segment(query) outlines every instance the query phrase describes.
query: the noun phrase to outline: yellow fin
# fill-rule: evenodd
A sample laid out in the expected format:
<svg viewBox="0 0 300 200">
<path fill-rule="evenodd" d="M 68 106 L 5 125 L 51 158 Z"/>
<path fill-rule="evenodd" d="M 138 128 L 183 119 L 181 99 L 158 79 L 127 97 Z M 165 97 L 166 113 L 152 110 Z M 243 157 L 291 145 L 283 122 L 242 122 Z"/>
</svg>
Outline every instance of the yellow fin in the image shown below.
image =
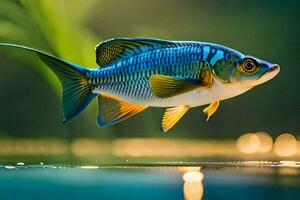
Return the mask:
<svg viewBox="0 0 300 200">
<path fill-rule="evenodd" d="M 167 98 L 171 97 L 187 92 L 191 91 L 198 88 L 205 87 L 205 88 L 209 86 L 211 84 L 200 80 L 194 79 L 189 79 L 174 77 L 163 75 L 157 75 L 159 74 L 150 76 L 150 85 L 154 95 L 160 98 Z"/>
<path fill-rule="evenodd" d="M 106 126 L 117 123 L 130 117 L 140 112 L 148 107 L 148 106 L 129 103 L 108 94 L 100 94 L 98 97 L 98 107 L 97 124 L 101 127 Z"/>
<path fill-rule="evenodd" d="M 188 110 L 190 106 L 184 105 L 181 106 L 175 107 L 166 109 L 166 110 L 163 116 L 162 123 L 162 129 L 165 133 L 166 132 L 172 128 L 183 116 Z"/>
<path fill-rule="evenodd" d="M 207 121 L 209 120 L 210 116 L 211 116 L 215 113 L 219 106 L 220 102 L 221 101 L 215 101 L 213 102 L 207 107 L 202 111 L 206 114 L 207 114 Z"/>
</svg>

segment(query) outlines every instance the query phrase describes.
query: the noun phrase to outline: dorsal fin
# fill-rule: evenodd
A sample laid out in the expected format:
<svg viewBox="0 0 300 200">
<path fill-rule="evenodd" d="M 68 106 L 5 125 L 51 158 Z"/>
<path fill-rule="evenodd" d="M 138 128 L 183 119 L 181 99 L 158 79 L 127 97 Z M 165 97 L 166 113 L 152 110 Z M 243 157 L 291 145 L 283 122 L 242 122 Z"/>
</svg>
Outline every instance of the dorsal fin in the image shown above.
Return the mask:
<svg viewBox="0 0 300 200">
<path fill-rule="evenodd" d="M 140 53 L 171 46 L 176 44 L 175 42 L 163 40 L 156 39 L 142 38 L 114 38 L 116 39 L 111 39 L 103 42 L 99 44 L 96 48 L 96 63 L 101 67 L 111 64 L 121 59 L 130 57 Z"/>
</svg>

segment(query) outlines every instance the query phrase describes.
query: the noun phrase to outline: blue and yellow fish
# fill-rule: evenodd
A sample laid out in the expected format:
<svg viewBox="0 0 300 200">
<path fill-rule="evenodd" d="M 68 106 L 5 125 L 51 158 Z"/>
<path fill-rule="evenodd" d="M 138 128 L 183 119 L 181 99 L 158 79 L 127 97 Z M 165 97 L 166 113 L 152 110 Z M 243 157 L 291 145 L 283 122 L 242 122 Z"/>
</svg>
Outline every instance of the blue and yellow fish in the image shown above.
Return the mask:
<svg viewBox="0 0 300 200">
<path fill-rule="evenodd" d="M 143 38 L 117 38 L 102 42 L 96 48 L 96 63 L 101 67 L 97 69 L 89 69 L 63 60 L 31 48 L 12 44 L 0 44 L 0 46 L 15 47 L 35 52 L 44 63 L 48 65 L 61 81 L 63 91 L 62 98 L 64 123 L 77 116 L 94 98 L 98 97 L 98 105 L 97 124 L 101 127 L 111 125 L 126 119 L 140 112 L 149 107 L 167 107 L 162 119 L 162 130 L 165 132 L 171 129 L 183 116 L 190 108 L 208 104 L 210 105 L 202 111 L 209 117 L 217 110 L 220 101 L 242 94 L 255 86 L 263 83 L 275 77 L 280 71 L 279 65 L 270 63 L 241 53 L 228 47 L 210 43 L 187 41 L 172 41 Z"/>
</svg>

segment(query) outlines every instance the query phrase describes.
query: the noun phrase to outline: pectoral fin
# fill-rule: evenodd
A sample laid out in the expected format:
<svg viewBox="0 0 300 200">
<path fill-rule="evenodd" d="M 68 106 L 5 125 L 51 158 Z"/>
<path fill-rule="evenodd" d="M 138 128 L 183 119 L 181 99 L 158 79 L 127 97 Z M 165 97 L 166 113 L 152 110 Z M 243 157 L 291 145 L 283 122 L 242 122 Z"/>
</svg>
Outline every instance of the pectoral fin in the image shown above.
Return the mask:
<svg viewBox="0 0 300 200">
<path fill-rule="evenodd" d="M 168 76 L 164 75 L 152 75 L 150 78 L 150 85 L 154 95 L 160 98 L 167 98 L 171 97 L 187 92 L 191 91 L 198 88 L 204 88 L 209 87 L 210 83 L 200 80 L 196 79 L 189 79 L 177 77 Z"/>
<path fill-rule="evenodd" d="M 165 133 L 166 132 L 172 128 L 183 116 L 188 110 L 189 108 L 189 106 L 183 105 L 184 106 L 180 106 L 166 109 L 166 110 L 163 116 L 162 123 L 162 129 Z"/>
<path fill-rule="evenodd" d="M 106 126 L 117 123 L 130 117 L 140 112 L 148 107 L 148 106 L 132 104 L 124 101 L 113 96 L 106 94 L 100 94 L 98 97 L 98 109 L 97 124 L 101 127 Z"/>
<path fill-rule="evenodd" d="M 213 102 L 207 107 L 202 111 L 206 114 L 207 114 L 207 121 L 209 120 L 210 116 L 211 116 L 215 113 L 219 106 L 220 102 L 221 101 L 215 101 Z"/>
</svg>

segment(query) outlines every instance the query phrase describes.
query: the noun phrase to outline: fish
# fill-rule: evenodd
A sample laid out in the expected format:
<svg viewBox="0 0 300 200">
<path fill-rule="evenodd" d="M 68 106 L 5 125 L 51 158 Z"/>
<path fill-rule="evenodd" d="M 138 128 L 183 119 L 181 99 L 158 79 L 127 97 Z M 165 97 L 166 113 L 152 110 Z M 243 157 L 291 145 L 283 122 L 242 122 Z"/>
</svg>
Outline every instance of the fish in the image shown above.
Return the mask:
<svg viewBox="0 0 300 200">
<path fill-rule="evenodd" d="M 166 132 L 173 128 L 189 109 L 204 105 L 208 105 L 203 111 L 207 116 L 207 121 L 217 110 L 221 101 L 243 94 L 254 87 L 270 80 L 276 76 L 280 70 L 279 65 L 250 56 L 228 47 L 213 43 L 192 41 L 174 41 L 150 38 L 114 38 L 102 42 L 95 47 L 96 62 L 100 68 L 88 68 L 64 60 L 32 48 L 14 44 L 0 43 L 0 47 L 12 47 L 34 52 L 56 75 L 62 84 L 62 98 L 63 124 L 79 115 L 93 99 L 98 98 L 97 123 L 99 127 L 105 127 L 125 120 L 150 107 L 166 107 L 162 118 L 161 129 Z"/>
</svg>

